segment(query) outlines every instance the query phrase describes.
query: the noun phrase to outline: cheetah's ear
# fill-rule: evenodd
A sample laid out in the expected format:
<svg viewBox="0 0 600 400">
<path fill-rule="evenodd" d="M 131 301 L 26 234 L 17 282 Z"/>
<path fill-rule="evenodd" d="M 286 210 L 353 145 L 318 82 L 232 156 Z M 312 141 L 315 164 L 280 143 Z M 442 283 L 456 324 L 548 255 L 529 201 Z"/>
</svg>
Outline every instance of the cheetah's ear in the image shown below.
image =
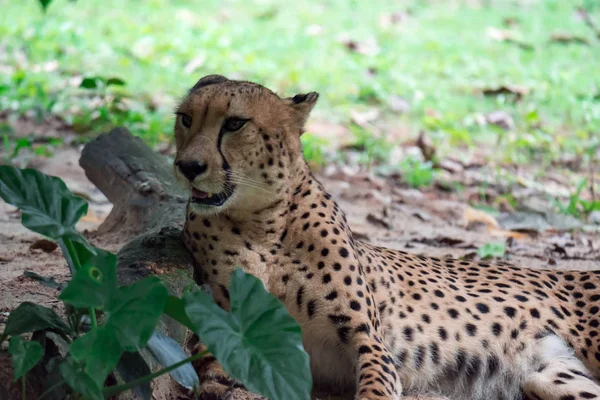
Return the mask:
<svg viewBox="0 0 600 400">
<path fill-rule="evenodd" d="M 312 109 L 316 103 L 318 99 L 319 95 L 317 92 L 312 92 L 305 94 L 298 94 L 292 97 L 285 99 L 286 103 L 292 108 L 293 112 L 293 117 L 299 130 L 301 135 L 303 132 L 304 126 L 309 116 Z"/>
<path fill-rule="evenodd" d="M 194 92 L 198 89 L 202 87 L 214 84 L 222 83 L 223 82 L 227 81 L 229 80 L 225 77 L 221 75 L 214 74 L 212 75 L 208 75 L 201 78 L 189 91 L 190 94 Z"/>
</svg>

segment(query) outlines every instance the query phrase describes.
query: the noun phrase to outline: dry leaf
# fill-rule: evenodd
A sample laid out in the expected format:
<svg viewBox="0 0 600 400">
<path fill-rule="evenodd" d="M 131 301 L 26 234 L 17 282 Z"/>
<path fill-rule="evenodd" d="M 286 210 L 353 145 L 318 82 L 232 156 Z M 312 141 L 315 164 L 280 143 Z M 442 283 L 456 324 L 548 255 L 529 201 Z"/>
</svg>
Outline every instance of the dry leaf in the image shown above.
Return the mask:
<svg viewBox="0 0 600 400">
<path fill-rule="evenodd" d="M 514 102 L 519 102 L 522 98 L 524 96 L 529 94 L 529 90 L 527 87 L 514 85 L 504 85 L 499 87 L 491 88 L 486 88 L 481 91 L 485 96 L 489 96 L 510 95 L 515 97 Z"/>
<path fill-rule="evenodd" d="M 52 252 L 58 247 L 58 243 L 45 239 L 41 239 L 36 241 L 31 245 L 29 249 L 32 250 L 36 250 L 38 249 L 43 251 L 47 253 L 51 253 Z"/>
<path fill-rule="evenodd" d="M 551 35 L 550 40 L 552 42 L 563 44 L 576 44 L 591 45 L 588 39 L 584 37 L 580 36 L 576 36 L 568 33 L 555 33 Z"/>
<path fill-rule="evenodd" d="M 379 217 L 371 213 L 369 213 L 366 218 L 368 222 L 369 222 L 374 225 L 382 227 L 389 230 L 393 228 L 392 227 L 391 224 L 384 219 L 385 218 Z"/>
<path fill-rule="evenodd" d="M 392 95 L 390 99 L 390 106 L 392 110 L 398 113 L 403 114 L 409 112 L 411 107 L 410 108 L 410 103 L 405 99 L 401 97 L 394 95 Z"/>
<path fill-rule="evenodd" d="M 436 149 L 433 144 L 431 140 L 426 136 L 424 131 L 421 130 L 417 139 L 416 144 L 419 149 L 420 149 L 421 153 L 426 161 L 430 161 L 435 157 Z"/>
<path fill-rule="evenodd" d="M 512 130 L 514 127 L 514 121 L 511 115 L 505 111 L 499 110 L 498 111 L 494 111 L 486 115 L 486 122 L 493 125 L 497 126 L 505 130 Z"/>
</svg>

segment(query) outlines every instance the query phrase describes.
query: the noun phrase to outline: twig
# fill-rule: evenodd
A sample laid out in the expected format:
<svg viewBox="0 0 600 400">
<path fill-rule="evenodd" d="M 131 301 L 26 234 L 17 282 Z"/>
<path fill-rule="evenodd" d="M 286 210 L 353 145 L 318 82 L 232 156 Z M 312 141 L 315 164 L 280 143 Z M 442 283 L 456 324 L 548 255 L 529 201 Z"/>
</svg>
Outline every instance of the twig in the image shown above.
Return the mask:
<svg viewBox="0 0 600 400">
<path fill-rule="evenodd" d="M 598 27 L 588 11 L 584 8 L 580 7 L 577 11 L 580 16 L 588 27 L 592 30 L 598 39 L 600 40 L 600 27 Z"/>
</svg>

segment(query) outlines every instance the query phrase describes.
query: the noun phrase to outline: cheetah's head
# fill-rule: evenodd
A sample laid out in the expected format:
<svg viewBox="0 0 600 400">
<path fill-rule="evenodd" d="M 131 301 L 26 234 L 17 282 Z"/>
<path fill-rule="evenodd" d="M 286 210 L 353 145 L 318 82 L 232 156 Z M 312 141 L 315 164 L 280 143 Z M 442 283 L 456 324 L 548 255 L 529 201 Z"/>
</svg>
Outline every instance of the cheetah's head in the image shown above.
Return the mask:
<svg viewBox="0 0 600 400">
<path fill-rule="evenodd" d="M 175 173 L 179 180 L 189 187 L 191 195 L 191 205 L 197 213 L 213 214 L 228 210 L 251 213 L 267 207 L 289 192 L 293 175 L 303 161 L 300 139 L 307 118 L 318 98 L 318 93 L 301 94 L 290 98 L 282 98 L 263 86 L 250 82 L 230 80 L 220 75 L 210 75 L 202 78 L 192 87 L 176 111 L 176 119 L 174 127 L 177 150 L 175 161 Z"/>
</svg>

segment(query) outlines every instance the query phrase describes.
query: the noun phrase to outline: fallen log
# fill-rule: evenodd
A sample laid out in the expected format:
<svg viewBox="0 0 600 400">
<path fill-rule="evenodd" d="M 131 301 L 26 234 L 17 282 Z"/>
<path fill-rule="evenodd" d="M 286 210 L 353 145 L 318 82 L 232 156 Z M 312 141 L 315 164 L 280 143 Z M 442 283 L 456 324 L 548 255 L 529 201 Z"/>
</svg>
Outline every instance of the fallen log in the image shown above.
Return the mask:
<svg viewBox="0 0 600 400">
<path fill-rule="evenodd" d="M 171 166 L 166 157 L 156 153 L 139 138 L 133 136 L 125 128 L 116 128 L 110 132 L 100 135 L 84 147 L 79 163 L 89 180 L 100 189 L 113 205 L 112 211 L 93 236 L 100 243 L 126 243 L 118 252 L 117 276 L 121 285 L 130 284 L 149 275 L 159 275 L 172 295 L 181 296 L 185 289 L 197 284 L 195 277 L 194 260 L 183 244 L 181 233 L 184 222 L 187 197 L 176 181 Z M 153 382 L 153 399 L 187 398 L 186 391 L 166 374 Z M 158 331 L 174 339 L 189 350 L 191 334 L 184 326 L 164 316 L 158 327 Z M 253 399 L 257 397 L 237 387 L 224 396 L 230 399 Z M 150 355 L 143 351 L 142 355 L 153 370 L 160 368 Z M 120 398 L 137 398 L 131 391 Z"/>
</svg>

